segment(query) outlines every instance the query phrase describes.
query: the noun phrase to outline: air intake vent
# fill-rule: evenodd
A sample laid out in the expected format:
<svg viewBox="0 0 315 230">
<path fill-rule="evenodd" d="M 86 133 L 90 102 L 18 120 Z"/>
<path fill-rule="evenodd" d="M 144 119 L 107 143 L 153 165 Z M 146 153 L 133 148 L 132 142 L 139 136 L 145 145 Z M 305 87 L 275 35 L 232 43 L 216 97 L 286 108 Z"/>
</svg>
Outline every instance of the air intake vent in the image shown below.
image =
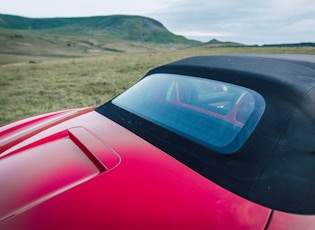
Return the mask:
<svg viewBox="0 0 315 230">
<path fill-rule="evenodd" d="M 6 219 L 42 202 L 92 178 L 101 173 L 111 169 L 119 163 L 119 157 L 102 142 L 86 129 L 82 127 L 76 127 L 53 135 L 33 143 L 0 158 L 0 185 L 1 189 L 0 198 L 0 221 Z"/>
</svg>

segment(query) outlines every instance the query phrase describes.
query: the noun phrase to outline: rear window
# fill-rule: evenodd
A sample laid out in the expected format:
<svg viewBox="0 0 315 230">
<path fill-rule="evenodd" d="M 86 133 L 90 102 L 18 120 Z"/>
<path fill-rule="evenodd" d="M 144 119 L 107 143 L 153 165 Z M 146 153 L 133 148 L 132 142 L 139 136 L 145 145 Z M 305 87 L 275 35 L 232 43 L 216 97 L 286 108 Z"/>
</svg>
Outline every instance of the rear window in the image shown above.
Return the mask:
<svg viewBox="0 0 315 230">
<path fill-rule="evenodd" d="M 112 103 L 124 109 L 165 128 L 182 136 L 216 151 L 223 153 L 233 153 L 242 146 L 254 129 L 263 113 L 265 106 L 265 102 L 261 95 L 254 91 L 237 85 L 201 78 L 171 74 L 154 74 L 144 78 L 132 87 L 112 101 Z"/>
</svg>

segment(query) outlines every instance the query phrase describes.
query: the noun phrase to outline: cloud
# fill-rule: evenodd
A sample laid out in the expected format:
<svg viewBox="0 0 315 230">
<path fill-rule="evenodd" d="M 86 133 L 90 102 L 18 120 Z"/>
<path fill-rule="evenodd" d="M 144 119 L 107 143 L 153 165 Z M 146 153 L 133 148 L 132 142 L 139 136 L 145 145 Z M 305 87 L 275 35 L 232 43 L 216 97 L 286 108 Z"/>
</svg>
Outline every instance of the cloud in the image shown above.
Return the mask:
<svg viewBox="0 0 315 230">
<path fill-rule="evenodd" d="M 214 36 L 219 37 L 226 37 L 234 35 L 230 33 L 211 32 L 194 31 L 176 31 L 178 32 L 174 32 L 185 36 L 205 37 L 210 37 Z"/>
<path fill-rule="evenodd" d="M 311 0 L 266 0 L 262 1 L 242 0 L 193 0 L 135 0 L 131 1 L 123 0 L 108 1 L 100 0 L 57 0 L 53 1 L 31 0 L 0 0 L 1 9 L 1 13 L 7 13 L 30 17 L 71 17 L 122 14 L 146 16 L 158 20 L 172 32 L 195 39 L 206 41 L 215 38 L 238 42 L 246 44 L 263 44 L 270 43 L 314 41 L 315 37 L 314 23 L 315 17 L 315 1 Z"/>
<path fill-rule="evenodd" d="M 135 0 L 131 1 L 123 0 L 106 1 L 102 0 L 56 0 L 52 1 L 34 0 L 0 0 L 1 10 L 0 8 L 0 13 L 15 14 L 28 17 L 78 17 L 87 16 L 110 15 L 116 14 L 137 15 L 144 15 L 148 13 L 158 11 L 174 3 L 174 0 L 167 1 L 165 0 Z"/>
<path fill-rule="evenodd" d="M 175 34 L 184 36 L 190 39 L 198 40 L 200 41 L 207 42 L 212 39 L 215 38 L 220 39 L 218 40 L 224 39 L 224 40 L 234 35 L 230 33 L 212 32 L 194 31 L 171 31 Z"/>
<path fill-rule="evenodd" d="M 315 16 L 315 1 L 309 0 L 266 0 L 262 1 L 242 0 L 237 1 L 231 0 L 197 0 L 193 1 L 187 0 L 180 0 L 151 15 L 159 20 L 169 29 L 179 34 L 200 40 L 209 40 L 213 38 L 220 38 L 248 44 L 263 44 L 277 42 L 301 42 L 307 40 L 314 40 L 315 36 L 315 32 L 313 32 Z M 300 33 L 298 35 L 293 33 Z"/>
</svg>

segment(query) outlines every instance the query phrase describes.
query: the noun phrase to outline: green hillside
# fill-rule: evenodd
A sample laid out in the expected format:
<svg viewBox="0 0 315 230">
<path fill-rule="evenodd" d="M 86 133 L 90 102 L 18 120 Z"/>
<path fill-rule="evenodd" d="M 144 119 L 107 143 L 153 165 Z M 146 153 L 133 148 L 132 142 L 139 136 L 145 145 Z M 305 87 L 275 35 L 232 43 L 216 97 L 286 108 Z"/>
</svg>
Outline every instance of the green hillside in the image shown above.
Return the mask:
<svg viewBox="0 0 315 230">
<path fill-rule="evenodd" d="M 167 30 L 160 22 L 149 18 L 138 16 L 117 15 L 109 16 L 88 17 L 74 18 L 29 18 L 0 14 L 0 28 L 14 30 L 43 31 L 47 33 L 70 35 L 93 36 L 102 34 L 105 37 L 114 37 L 130 41 L 143 42 L 151 42 L 160 44 L 171 43 L 191 45 L 197 45 L 199 42 L 186 39 L 185 37 L 176 35 Z"/>
<path fill-rule="evenodd" d="M 208 42 L 201 45 L 202 47 L 207 48 L 233 48 L 248 47 L 245 45 L 240 43 L 232 42 L 223 42 L 216 39 L 213 39 Z"/>
<path fill-rule="evenodd" d="M 110 53 L 124 53 L 166 51 L 181 50 L 189 48 L 206 49 L 204 50 L 213 49 L 246 48 L 250 47 L 243 44 L 232 42 L 224 42 L 213 39 L 211 41 L 204 43 L 173 34 L 158 21 L 146 17 L 121 15 L 88 17 L 68 18 L 27 18 L 18 16 L 6 15 L 0 14 L 0 65 L 19 62 L 35 62 L 49 59 L 82 57 L 97 56 Z M 297 44 L 266 45 L 260 47 L 280 48 L 284 48 L 288 47 L 292 48 L 315 47 L 315 43 L 301 43 Z"/>
<path fill-rule="evenodd" d="M 167 30 L 160 22 L 146 17 L 121 15 L 90 17 L 74 18 L 28 18 L 16 16 L 0 14 L 0 65 L 15 62 L 36 61 L 45 59 L 94 56 L 106 53 L 139 52 L 149 51 L 176 50 L 190 47 L 202 44 L 201 42 L 187 39 L 185 37 L 176 35 Z"/>
</svg>

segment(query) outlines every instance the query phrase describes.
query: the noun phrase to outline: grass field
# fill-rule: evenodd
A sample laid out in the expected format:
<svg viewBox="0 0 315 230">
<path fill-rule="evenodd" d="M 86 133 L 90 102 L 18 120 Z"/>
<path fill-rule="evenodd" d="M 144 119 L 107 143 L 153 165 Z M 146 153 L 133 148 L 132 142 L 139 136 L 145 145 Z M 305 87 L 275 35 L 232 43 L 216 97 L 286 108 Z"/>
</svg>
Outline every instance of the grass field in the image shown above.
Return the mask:
<svg viewBox="0 0 315 230">
<path fill-rule="evenodd" d="M 121 92 L 126 89 L 152 68 L 168 62 L 191 56 L 202 55 L 231 54 L 242 53 L 286 53 L 315 54 L 315 48 L 269 48 L 257 47 L 235 48 L 217 48 L 200 47 L 174 51 L 166 51 L 123 53 L 111 53 L 100 56 L 79 58 L 53 59 L 42 57 L 37 57 L 36 61 L 30 61 L 32 57 L 24 57 L 12 55 L 0 55 L 0 58 L 10 58 L 12 63 L 16 60 L 25 62 L 20 63 L 0 65 L 0 125 L 23 118 L 43 113 L 71 108 L 100 105 Z"/>
</svg>

